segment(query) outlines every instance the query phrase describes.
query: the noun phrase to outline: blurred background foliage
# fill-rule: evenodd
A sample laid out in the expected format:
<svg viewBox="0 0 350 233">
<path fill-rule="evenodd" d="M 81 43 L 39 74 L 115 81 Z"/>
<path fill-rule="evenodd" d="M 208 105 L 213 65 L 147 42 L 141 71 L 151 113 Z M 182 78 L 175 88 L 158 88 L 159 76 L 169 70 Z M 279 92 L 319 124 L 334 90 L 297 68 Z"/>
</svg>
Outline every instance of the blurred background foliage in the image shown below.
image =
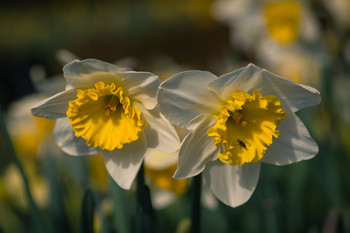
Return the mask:
<svg viewBox="0 0 350 233">
<path fill-rule="evenodd" d="M 251 199 L 244 205 L 234 209 L 226 206 L 213 198 L 207 189 L 203 188 L 201 231 L 207 232 L 350 232 L 350 41 L 350 0 L 275 1 L 233 0 L 169 0 L 69 1 L 13 0 L 0 3 L 0 95 L 2 115 L 0 142 L 1 159 L 0 168 L 0 232 L 88 232 L 90 223 L 94 232 L 135 232 L 136 214 L 136 190 L 123 191 L 107 175 L 101 155 L 82 157 L 69 156 L 60 151 L 53 141 L 51 135 L 54 122 L 30 116 L 30 107 L 40 100 L 64 89 L 62 66 L 73 59 L 95 58 L 136 70 L 145 70 L 157 74 L 163 80 L 180 71 L 191 69 L 207 70 L 217 75 L 224 74 L 251 62 L 294 81 L 315 87 L 321 91 L 322 105 L 303 110 L 298 113 L 320 146 L 320 152 L 314 159 L 283 167 L 263 165 L 258 185 Z M 183 180 L 173 185 L 170 175 L 175 167 L 170 165 L 171 171 L 146 167 L 146 180 L 150 186 L 155 212 L 154 220 L 157 232 L 189 232 L 193 189 Z M 7 139 L 8 134 L 11 139 L 11 145 Z M 11 150 L 13 144 L 16 154 Z M 28 196 L 29 189 L 32 201 Z"/>
</svg>

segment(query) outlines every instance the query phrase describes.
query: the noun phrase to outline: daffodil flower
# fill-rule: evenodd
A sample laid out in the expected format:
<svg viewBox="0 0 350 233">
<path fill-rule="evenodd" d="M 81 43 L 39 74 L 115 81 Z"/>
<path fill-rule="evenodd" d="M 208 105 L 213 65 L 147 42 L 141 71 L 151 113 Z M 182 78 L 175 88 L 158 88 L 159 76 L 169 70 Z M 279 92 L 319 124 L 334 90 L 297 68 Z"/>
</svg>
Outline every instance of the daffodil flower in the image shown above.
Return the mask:
<svg viewBox="0 0 350 233">
<path fill-rule="evenodd" d="M 184 139 L 180 148 L 178 165 L 174 178 L 187 178 L 203 173 L 204 178 L 216 197 L 229 206 L 236 207 L 246 202 L 252 194 L 257 184 L 260 171 L 261 163 L 284 165 L 312 158 L 318 153 L 318 146 L 309 134 L 307 129 L 295 113 L 300 109 L 320 103 L 320 95 L 318 91 L 311 87 L 294 83 L 251 64 L 245 67 L 219 77 L 204 71 L 187 71 L 175 75 L 161 84 L 159 88 L 158 99 L 161 111 L 173 124 L 183 128 L 187 128 L 190 132 Z"/>
<path fill-rule="evenodd" d="M 139 169 L 148 148 L 170 153 L 179 149 L 179 140 L 175 130 L 165 118 L 161 115 L 157 106 L 157 92 L 160 81 L 158 77 L 152 73 L 128 71 L 114 65 L 94 59 L 76 60 L 64 66 L 63 71 L 67 84 L 65 90 L 36 104 L 32 109 L 32 114 L 38 117 L 57 119 L 54 129 L 53 136 L 60 148 L 69 155 L 90 155 L 103 151 L 106 168 L 113 179 L 124 189 L 129 189 Z"/>
<path fill-rule="evenodd" d="M 293 0 L 280 0 L 282 1 L 268 0 L 257 1 L 251 0 L 216 0 L 212 7 L 212 11 L 214 18 L 227 24 L 231 29 L 231 39 L 233 44 L 248 52 L 259 48 L 261 42 L 267 40 L 280 46 L 287 46 L 296 42 L 300 39 L 303 41 L 313 42 L 317 41 L 320 35 L 320 29 L 316 19 L 309 8 L 305 1 Z"/>
<path fill-rule="evenodd" d="M 152 205 L 156 208 L 159 209 L 163 208 L 167 206 L 171 203 L 175 201 L 177 197 L 186 193 L 188 189 L 189 179 L 174 179 L 173 176 L 177 166 L 178 156 L 178 151 L 171 153 L 167 153 L 161 152 L 154 150 L 149 149 L 145 156 L 144 165 L 145 176 L 146 180 L 151 190 Z"/>
</svg>

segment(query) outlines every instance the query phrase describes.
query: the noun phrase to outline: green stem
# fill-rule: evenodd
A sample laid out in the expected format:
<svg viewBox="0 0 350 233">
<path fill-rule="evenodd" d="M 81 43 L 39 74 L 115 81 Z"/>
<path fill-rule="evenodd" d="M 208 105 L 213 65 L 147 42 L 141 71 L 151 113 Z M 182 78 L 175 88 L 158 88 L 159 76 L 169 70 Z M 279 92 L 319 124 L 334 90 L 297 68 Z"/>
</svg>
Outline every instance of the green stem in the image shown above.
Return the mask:
<svg viewBox="0 0 350 233">
<path fill-rule="evenodd" d="M 49 232 L 48 228 L 45 224 L 37 206 L 32 196 L 30 189 L 29 183 L 27 179 L 22 165 L 16 153 L 9 135 L 6 128 L 4 115 L 3 114 L 2 109 L 0 109 L 0 124 L 1 132 L 3 136 L 5 144 L 8 148 L 9 153 L 18 169 L 23 181 L 24 186 L 26 194 L 28 200 L 31 213 L 31 216 L 35 230 L 35 232 L 41 233 L 45 233 Z"/>
<path fill-rule="evenodd" d="M 89 189 L 87 189 L 84 194 L 82 205 L 81 227 L 80 233 L 93 233 L 93 220 L 95 208 L 95 204 L 93 194 L 91 190 Z"/>
<path fill-rule="evenodd" d="M 191 233 L 199 233 L 200 231 L 200 219 L 201 199 L 201 175 L 199 174 L 193 178 L 193 184 L 192 182 L 193 192 L 192 212 L 192 214 L 191 219 L 192 217 L 191 226 Z"/>
<path fill-rule="evenodd" d="M 138 191 L 143 185 L 145 185 L 144 171 L 144 167 L 143 163 L 142 163 L 139 170 L 136 178 L 137 180 L 137 187 Z"/>
<path fill-rule="evenodd" d="M 147 185 L 145 185 L 144 178 L 144 173 L 143 164 L 142 164 L 139 171 L 137 175 L 137 205 L 138 203 L 137 209 L 136 228 L 136 232 L 139 233 L 151 233 L 155 232 L 154 221 L 154 216 L 151 199 L 149 189 Z"/>
</svg>

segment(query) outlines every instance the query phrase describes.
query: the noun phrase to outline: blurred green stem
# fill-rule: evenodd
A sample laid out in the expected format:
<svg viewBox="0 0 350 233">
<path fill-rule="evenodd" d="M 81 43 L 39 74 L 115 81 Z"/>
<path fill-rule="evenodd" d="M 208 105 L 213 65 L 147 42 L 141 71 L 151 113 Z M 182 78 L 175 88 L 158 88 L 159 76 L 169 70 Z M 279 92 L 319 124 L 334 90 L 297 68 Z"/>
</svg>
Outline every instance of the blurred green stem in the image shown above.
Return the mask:
<svg viewBox="0 0 350 233">
<path fill-rule="evenodd" d="M 139 171 L 137 175 L 137 208 L 136 229 L 136 233 L 153 233 L 155 232 L 154 221 L 154 215 L 153 210 L 150 193 L 149 189 L 147 185 L 145 185 L 144 178 L 144 173 L 143 164 L 142 164 Z"/>
<path fill-rule="evenodd" d="M 200 231 L 200 218 L 201 198 L 201 175 L 199 174 L 193 178 L 193 184 L 192 182 L 193 192 L 192 212 L 191 219 L 191 233 L 199 233 Z"/>
<path fill-rule="evenodd" d="M 19 171 L 22 178 L 26 194 L 28 200 L 29 206 L 31 212 L 30 215 L 32 219 L 35 231 L 35 232 L 42 233 L 46 233 L 50 232 L 47 225 L 45 223 L 33 198 L 30 190 L 29 183 L 26 177 L 24 170 L 16 153 L 13 145 L 9 135 L 6 128 L 4 115 L 3 114 L 2 109 L 0 109 L 0 124 L 1 132 L 3 136 L 5 143 L 5 145 L 7 145 L 10 155 L 14 161 Z"/>
<path fill-rule="evenodd" d="M 93 221 L 95 208 L 95 204 L 93 194 L 91 190 L 89 189 L 87 189 L 84 194 L 82 205 L 81 227 L 81 233 L 93 233 Z"/>
</svg>

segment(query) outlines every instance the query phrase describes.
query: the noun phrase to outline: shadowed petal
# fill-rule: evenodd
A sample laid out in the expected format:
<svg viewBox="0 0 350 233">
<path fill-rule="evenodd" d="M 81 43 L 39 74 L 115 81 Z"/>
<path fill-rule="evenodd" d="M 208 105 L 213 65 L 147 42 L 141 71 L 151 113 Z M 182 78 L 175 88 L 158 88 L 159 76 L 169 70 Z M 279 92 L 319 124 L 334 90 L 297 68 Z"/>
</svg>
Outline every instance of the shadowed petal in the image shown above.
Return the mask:
<svg viewBox="0 0 350 233">
<path fill-rule="evenodd" d="M 260 161 L 267 163 L 278 165 L 285 165 L 313 158 L 318 152 L 318 147 L 317 143 L 313 140 L 303 122 L 294 113 L 288 112 L 287 119 L 281 121 L 281 122 L 277 129 L 281 132 L 277 140 L 275 138 L 273 144 L 267 149 L 265 157 Z"/>
<path fill-rule="evenodd" d="M 206 114 L 201 114 L 191 121 L 188 126 L 188 129 L 192 130 L 184 139 L 179 152 L 179 157 L 178 166 L 176 171 L 174 175 L 175 178 L 185 178 L 194 176 L 202 172 L 208 162 L 214 160 L 217 156 L 218 150 L 215 145 L 215 144 L 207 134 L 207 129 L 215 124 L 216 119 L 211 117 Z"/>
<path fill-rule="evenodd" d="M 121 188 L 126 189 L 130 189 L 131 185 L 137 174 L 142 163 L 146 149 L 146 142 L 144 134 L 140 134 L 140 138 L 133 143 L 129 144 L 125 144 L 122 149 L 116 149 L 112 151 L 103 151 L 104 155 L 105 165 L 109 174 L 113 179 Z"/>
<path fill-rule="evenodd" d="M 59 147 L 66 153 L 72 155 L 87 155 L 96 154 L 102 150 L 98 148 L 91 147 L 86 145 L 86 141 L 84 139 L 76 137 L 73 130 L 71 125 L 69 122 L 68 118 L 60 118 L 56 120 L 56 121 L 53 133 L 53 137 Z"/>
<path fill-rule="evenodd" d="M 161 84 L 159 88 L 158 100 L 161 111 L 172 123 L 180 127 L 185 128 L 189 121 L 201 113 L 211 113 L 217 110 L 220 106 L 217 96 L 208 89 L 208 83 L 218 78 L 210 72 L 200 71 L 185 71 L 187 72 L 182 72 L 173 76 Z"/>
<path fill-rule="evenodd" d="M 180 145 L 180 140 L 175 129 L 165 117 L 160 113 L 158 108 L 151 110 L 146 110 L 141 106 L 137 105 L 140 109 L 142 113 L 142 116 L 146 119 L 147 123 L 147 128 L 146 126 L 145 132 L 147 140 L 147 147 L 156 149 L 162 152 L 171 153 L 179 149 Z"/>
<path fill-rule="evenodd" d="M 208 163 L 203 173 L 205 179 L 208 184 L 216 197 L 224 203 L 232 207 L 236 207 L 243 204 L 248 201 L 254 191 L 256 186 L 258 182 L 260 171 L 261 163 L 257 163 L 245 164 L 241 166 L 234 166 L 232 167 L 228 164 L 224 164 L 219 160 L 215 160 L 215 161 Z"/>
</svg>

